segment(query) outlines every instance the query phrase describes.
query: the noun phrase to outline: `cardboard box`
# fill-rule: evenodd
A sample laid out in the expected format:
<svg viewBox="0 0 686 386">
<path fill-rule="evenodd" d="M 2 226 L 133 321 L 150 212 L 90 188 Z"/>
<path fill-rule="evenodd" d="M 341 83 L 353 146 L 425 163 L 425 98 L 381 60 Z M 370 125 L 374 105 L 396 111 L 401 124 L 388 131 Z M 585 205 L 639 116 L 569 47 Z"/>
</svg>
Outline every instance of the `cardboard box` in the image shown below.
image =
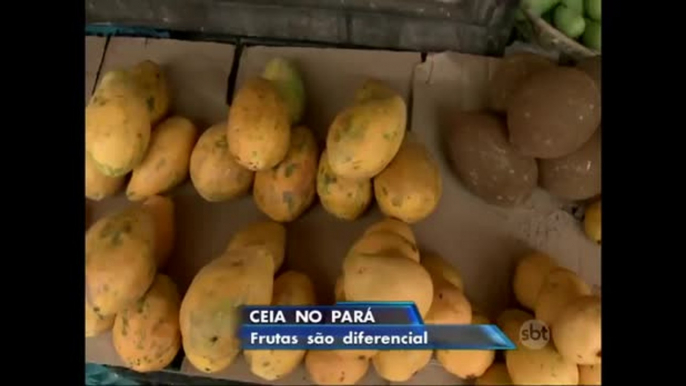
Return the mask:
<svg viewBox="0 0 686 386">
<path fill-rule="evenodd" d="M 259 74 L 270 57 L 281 56 L 293 59 L 303 72 L 308 99 L 305 123 L 316 133 L 322 147 L 329 124 L 337 113 L 352 101 L 353 92 L 368 77 L 385 80 L 405 97 L 410 111 L 409 127 L 427 146 L 440 165 L 443 181 L 443 195 L 438 208 L 430 217 L 413 226 L 421 249 L 437 251 L 459 268 L 464 277 L 467 295 L 477 309 L 493 318 L 512 302 L 510 280 L 516 259 L 532 248 L 548 252 L 563 265 L 577 271 L 591 285 L 600 286 L 600 248 L 584 237 L 577 220 L 564 210 L 564 205 L 540 190 L 523 208 L 506 210 L 488 205 L 465 190 L 451 172 L 443 156 L 441 134 L 446 116 L 456 109 L 478 109 L 484 106 L 489 78 L 499 63 L 499 59 L 449 53 L 430 55 L 423 64 L 419 53 L 379 51 L 257 46 L 244 49 L 239 62 L 236 89 L 248 78 Z M 192 118 L 202 129 L 226 117 L 225 87 L 233 55 L 233 47 L 225 45 L 140 39 L 113 39 L 106 53 L 103 69 L 130 64 L 149 58 L 165 65 L 173 91 L 175 112 Z M 166 271 L 176 282 L 183 294 L 197 271 L 224 249 L 232 234 L 245 225 L 267 217 L 256 208 L 250 196 L 224 203 L 206 203 L 188 181 L 172 193 L 177 207 L 178 236 L 174 254 Z M 313 279 L 320 304 L 333 303 L 333 285 L 341 270 L 342 259 L 351 245 L 371 223 L 382 217 L 376 206 L 355 222 L 338 221 L 317 203 L 301 217 L 287 226 L 287 253 L 284 268 L 302 271 Z M 251 373 L 240 355 L 231 366 L 217 374 L 203 374 L 184 359 L 180 372 L 259 384 L 268 384 Z M 122 365 L 111 346 L 110 334 L 86 340 L 86 359 L 93 362 Z M 437 361 L 433 361 L 406 384 L 462 384 L 462 380 L 446 372 Z M 95 218 L 127 205 L 126 197 L 122 195 L 93 205 Z M 312 384 L 304 368 L 300 368 L 274 384 Z M 393 384 L 380 378 L 371 367 L 361 384 Z"/>
<path fill-rule="evenodd" d="M 92 36 L 85 36 L 85 103 L 87 103 L 94 88 L 99 71 L 105 48 L 107 42 L 107 38 Z"/>
</svg>

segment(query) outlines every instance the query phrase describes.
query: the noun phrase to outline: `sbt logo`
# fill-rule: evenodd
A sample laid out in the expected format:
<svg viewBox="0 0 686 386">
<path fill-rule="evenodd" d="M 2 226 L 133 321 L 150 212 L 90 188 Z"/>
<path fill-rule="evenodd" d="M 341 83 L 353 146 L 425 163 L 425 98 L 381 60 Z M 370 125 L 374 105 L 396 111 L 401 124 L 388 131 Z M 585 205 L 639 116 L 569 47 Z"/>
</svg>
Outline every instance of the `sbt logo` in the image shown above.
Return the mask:
<svg viewBox="0 0 686 386">
<path fill-rule="evenodd" d="M 545 323 L 539 320 L 528 320 L 522 324 L 519 333 L 519 339 L 523 346 L 532 349 L 540 349 L 546 346 L 546 345 L 550 340 L 550 329 Z"/>
</svg>

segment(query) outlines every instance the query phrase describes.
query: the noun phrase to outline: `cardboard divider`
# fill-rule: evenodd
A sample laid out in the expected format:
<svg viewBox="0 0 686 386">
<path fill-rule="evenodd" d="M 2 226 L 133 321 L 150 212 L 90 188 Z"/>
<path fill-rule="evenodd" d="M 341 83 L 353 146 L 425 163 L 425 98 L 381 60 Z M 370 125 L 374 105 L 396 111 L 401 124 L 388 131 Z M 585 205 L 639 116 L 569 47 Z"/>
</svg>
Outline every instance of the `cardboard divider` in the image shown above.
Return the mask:
<svg viewBox="0 0 686 386">
<path fill-rule="evenodd" d="M 96 83 L 108 38 L 93 36 L 85 36 L 85 103 L 87 104 Z"/>
</svg>

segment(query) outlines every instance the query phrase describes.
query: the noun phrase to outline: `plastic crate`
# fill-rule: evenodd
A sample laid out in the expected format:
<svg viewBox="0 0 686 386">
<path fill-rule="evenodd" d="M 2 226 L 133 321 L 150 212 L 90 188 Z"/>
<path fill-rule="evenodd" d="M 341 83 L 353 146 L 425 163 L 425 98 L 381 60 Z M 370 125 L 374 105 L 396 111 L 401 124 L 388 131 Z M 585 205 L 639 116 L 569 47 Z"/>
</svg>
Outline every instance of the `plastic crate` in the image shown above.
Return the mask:
<svg viewBox="0 0 686 386">
<path fill-rule="evenodd" d="M 285 0 L 275 1 L 253 0 L 122 0 L 114 2 L 107 0 L 86 0 L 86 23 L 139 27 L 217 35 L 226 35 L 255 38 L 278 39 L 289 41 L 314 42 L 347 46 L 423 51 L 435 51 L 452 50 L 477 54 L 501 54 L 507 44 L 514 21 L 514 12 L 518 6 L 519 0 L 344 0 Z"/>
</svg>

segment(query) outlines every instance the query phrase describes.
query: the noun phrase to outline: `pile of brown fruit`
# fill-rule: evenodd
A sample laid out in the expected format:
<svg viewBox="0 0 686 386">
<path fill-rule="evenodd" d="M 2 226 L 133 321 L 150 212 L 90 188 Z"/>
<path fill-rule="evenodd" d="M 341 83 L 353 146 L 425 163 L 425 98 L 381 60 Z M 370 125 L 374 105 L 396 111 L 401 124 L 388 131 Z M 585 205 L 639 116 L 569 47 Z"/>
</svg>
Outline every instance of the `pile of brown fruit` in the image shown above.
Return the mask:
<svg viewBox="0 0 686 386">
<path fill-rule="evenodd" d="M 539 186 L 560 199 L 574 201 L 598 200 L 601 193 L 601 115 L 600 57 L 588 59 L 573 66 L 561 66 L 544 57 L 525 52 L 507 57 L 502 60 L 491 78 L 489 103 L 491 111 L 461 112 L 456 115 L 448 135 L 449 155 L 455 172 L 469 190 L 490 204 L 509 207 L 520 205 L 530 197 L 535 188 Z"/>
</svg>

